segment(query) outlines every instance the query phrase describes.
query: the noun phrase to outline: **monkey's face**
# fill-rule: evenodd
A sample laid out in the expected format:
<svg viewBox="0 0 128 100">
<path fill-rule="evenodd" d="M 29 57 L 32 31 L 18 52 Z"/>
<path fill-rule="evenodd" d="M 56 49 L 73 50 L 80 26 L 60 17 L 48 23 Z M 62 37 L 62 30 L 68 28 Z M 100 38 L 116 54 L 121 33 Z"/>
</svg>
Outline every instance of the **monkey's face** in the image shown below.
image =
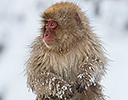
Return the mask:
<svg viewBox="0 0 128 100">
<path fill-rule="evenodd" d="M 47 20 L 45 20 L 44 23 L 44 29 L 43 40 L 47 46 L 50 46 L 55 44 L 55 32 L 58 26 L 58 23 L 56 21 L 49 19 Z"/>
<path fill-rule="evenodd" d="M 43 31 L 43 41 L 45 45 L 49 50 L 53 50 L 57 52 L 64 52 L 68 51 L 72 48 L 79 42 L 80 38 L 79 38 L 80 36 L 78 32 L 80 32 L 75 28 L 73 27 L 75 27 L 74 24 L 70 23 L 66 23 L 62 21 L 60 22 L 53 19 L 47 19 L 43 22 L 44 24 L 43 29 L 42 33 Z"/>
</svg>

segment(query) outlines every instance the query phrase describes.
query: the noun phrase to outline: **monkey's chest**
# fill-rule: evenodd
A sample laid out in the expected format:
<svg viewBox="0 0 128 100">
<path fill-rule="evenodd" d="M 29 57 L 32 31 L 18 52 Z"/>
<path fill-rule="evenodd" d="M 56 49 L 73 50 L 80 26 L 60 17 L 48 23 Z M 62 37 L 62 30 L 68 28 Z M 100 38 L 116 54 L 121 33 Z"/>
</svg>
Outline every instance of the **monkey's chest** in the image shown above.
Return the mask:
<svg viewBox="0 0 128 100">
<path fill-rule="evenodd" d="M 54 60 L 54 64 L 53 62 L 52 65 L 51 64 L 54 73 L 61 77 L 61 78 L 71 84 L 75 82 L 77 75 L 78 71 L 77 70 L 77 66 L 75 66 L 79 64 L 75 64 L 78 62 L 74 62 L 76 61 L 69 59 L 71 60 L 60 59 L 58 60 Z"/>
</svg>

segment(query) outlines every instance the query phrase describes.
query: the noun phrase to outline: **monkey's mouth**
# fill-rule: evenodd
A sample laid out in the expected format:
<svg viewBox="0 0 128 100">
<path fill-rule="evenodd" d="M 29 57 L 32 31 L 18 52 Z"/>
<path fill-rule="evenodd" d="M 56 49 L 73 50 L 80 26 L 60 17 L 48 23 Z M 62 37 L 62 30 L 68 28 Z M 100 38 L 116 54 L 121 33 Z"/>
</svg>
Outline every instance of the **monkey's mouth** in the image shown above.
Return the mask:
<svg viewBox="0 0 128 100">
<path fill-rule="evenodd" d="M 45 43 L 50 46 L 51 45 L 55 43 L 55 40 L 45 40 Z"/>
</svg>

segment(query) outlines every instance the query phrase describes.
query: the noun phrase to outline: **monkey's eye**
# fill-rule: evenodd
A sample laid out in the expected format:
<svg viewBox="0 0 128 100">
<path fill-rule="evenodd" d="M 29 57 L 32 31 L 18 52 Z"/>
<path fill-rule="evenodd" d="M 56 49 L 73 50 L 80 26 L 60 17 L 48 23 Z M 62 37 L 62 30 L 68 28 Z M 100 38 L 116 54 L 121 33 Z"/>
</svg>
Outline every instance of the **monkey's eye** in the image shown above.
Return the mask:
<svg viewBox="0 0 128 100">
<path fill-rule="evenodd" d="M 48 22 L 47 24 L 46 22 L 45 26 L 49 26 Z"/>
<path fill-rule="evenodd" d="M 57 27 L 58 25 L 56 21 L 52 21 L 50 25 L 52 29 L 58 28 Z"/>
<path fill-rule="evenodd" d="M 54 26 L 55 25 L 53 21 L 51 24 L 51 26 Z"/>
</svg>

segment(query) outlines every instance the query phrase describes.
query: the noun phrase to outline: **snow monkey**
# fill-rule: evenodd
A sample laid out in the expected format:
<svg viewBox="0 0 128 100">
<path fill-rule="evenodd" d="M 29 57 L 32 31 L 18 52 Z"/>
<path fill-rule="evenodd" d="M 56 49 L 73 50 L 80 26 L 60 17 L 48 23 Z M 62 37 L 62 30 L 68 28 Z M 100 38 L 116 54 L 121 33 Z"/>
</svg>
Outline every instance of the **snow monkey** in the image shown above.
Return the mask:
<svg viewBox="0 0 128 100">
<path fill-rule="evenodd" d="M 63 2 L 53 5 L 43 12 L 42 17 L 42 26 L 40 34 L 35 40 L 31 47 L 32 49 L 29 60 L 28 59 L 26 71 L 27 73 L 27 83 L 29 88 L 37 95 L 36 100 L 105 100 L 102 91 L 102 87 L 100 84 L 101 79 L 104 74 L 105 74 L 106 70 L 107 59 L 104 54 L 104 51 L 99 39 L 98 38 L 92 31 L 87 18 L 81 10 L 76 4 L 67 2 Z"/>
</svg>

